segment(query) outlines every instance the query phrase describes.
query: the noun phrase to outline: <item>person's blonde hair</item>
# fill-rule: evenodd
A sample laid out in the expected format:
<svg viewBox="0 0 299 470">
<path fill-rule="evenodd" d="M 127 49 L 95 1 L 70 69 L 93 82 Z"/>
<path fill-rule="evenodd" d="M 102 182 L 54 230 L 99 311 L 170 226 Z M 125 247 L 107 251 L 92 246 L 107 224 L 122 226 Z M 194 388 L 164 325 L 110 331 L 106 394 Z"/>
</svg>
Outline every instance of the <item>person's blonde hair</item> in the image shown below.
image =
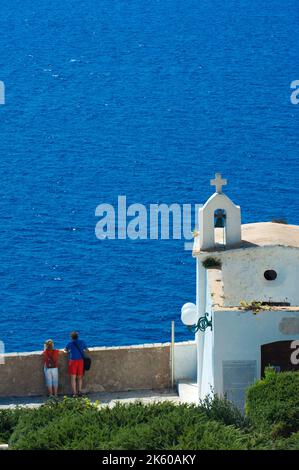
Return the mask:
<svg viewBox="0 0 299 470">
<path fill-rule="evenodd" d="M 45 341 L 44 346 L 45 350 L 50 350 L 54 349 L 54 343 L 52 339 L 49 339 Z"/>
</svg>

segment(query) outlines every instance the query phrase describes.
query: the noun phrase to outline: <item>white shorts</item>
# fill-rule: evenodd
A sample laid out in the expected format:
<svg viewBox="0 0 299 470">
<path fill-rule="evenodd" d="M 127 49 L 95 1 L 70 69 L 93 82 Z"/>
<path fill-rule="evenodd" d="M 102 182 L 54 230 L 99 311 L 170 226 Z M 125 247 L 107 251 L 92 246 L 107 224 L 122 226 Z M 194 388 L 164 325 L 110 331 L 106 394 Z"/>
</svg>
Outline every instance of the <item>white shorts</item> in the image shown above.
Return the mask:
<svg viewBox="0 0 299 470">
<path fill-rule="evenodd" d="M 50 368 L 44 367 L 45 380 L 46 382 L 47 387 L 57 387 L 58 385 L 58 368 Z"/>
</svg>

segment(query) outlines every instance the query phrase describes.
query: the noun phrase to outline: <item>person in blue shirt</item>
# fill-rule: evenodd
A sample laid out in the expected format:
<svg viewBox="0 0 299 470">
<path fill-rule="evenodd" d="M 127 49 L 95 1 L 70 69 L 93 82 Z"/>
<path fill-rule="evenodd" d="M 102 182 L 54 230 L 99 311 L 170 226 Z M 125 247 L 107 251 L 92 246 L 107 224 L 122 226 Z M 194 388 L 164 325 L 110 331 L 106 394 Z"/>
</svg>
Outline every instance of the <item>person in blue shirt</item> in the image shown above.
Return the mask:
<svg viewBox="0 0 299 470">
<path fill-rule="evenodd" d="M 71 340 L 66 346 L 65 350 L 69 355 L 68 373 L 71 379 L 71 385 L 74 397 L 82 396 L 82 387 L 84 372 L 84 352 L 89 350 L 88 349 L 85 342 L 79 339 L 79 334 L 75 330 L 70 334 Z"/>
</svg>

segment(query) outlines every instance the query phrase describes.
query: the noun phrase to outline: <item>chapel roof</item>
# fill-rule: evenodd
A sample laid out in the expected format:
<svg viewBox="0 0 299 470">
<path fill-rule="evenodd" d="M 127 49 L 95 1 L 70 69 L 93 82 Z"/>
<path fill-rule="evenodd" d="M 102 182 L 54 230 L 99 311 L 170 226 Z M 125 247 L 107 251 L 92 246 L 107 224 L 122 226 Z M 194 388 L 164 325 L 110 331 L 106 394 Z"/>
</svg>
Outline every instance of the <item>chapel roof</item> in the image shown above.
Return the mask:
<svg viewBox="0 0 299 470">
<path fill-rule="evenodd" d="M 272 222 L 261 222 L 257 223 L 243 224 L 241 227 L 241 235 L 242 241 L 237 245 L 226 249 L 255 247 L 258 246 L 262 247 L 267 246 L 282 246 L 299 248 L 299 226 Z M 223 245 L 221 246 L 223 235 L 223 231 L 220 229 L 215 229 L 215 238 L 216 244 L 213 248 L 206 250 L 200 250 L 199 245 L 200 232 L 198 237 L 196 237 L 193 252 L 194 255 L 207 251 L 207 252 L 216 251 L 223 249 Z"/>
<path fill-rule="evenodd" d="M 259 223 L 254 223 L 242 225 L 241 234 L 242 232 L 242 241 L 247 243 L 256 245 L 261 246 L 268 246 L 279 245 L 299 248 L 299 226 L 295 225 L 290 225 L 282 223 L 268 222 L 261 222 Z"/>
</svg>

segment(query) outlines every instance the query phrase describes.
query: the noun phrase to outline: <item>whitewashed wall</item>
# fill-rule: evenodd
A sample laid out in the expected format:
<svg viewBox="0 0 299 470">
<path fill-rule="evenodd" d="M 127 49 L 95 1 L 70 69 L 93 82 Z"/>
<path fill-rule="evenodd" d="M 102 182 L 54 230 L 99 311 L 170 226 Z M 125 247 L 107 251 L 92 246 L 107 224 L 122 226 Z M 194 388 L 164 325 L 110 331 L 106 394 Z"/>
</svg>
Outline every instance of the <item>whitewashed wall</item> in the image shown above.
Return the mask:
<svg viewBox="0 0 299 470">
<path fill-rule="evenodd" d="M 196 381 L 197 369 L 197 355 L 196 342 L 194 341 L 175 343 L 174 352 L 174 377 L 176 382 L 180 380 L 185 380 Z"/>
<path fill-rule="evenodd" d="M 221 256 L 222 262 L 222 272 L 224 288 L 224 306 L 237 306 L 241 300 L 250 301 L 254 300 L 273 301 L 288 301 L 291 305 L 295 306 L 299 305 L 299 250 L 295 248 L 281 247 L 278 246 L 274 247 L 259 247 L 228 251 Z M 273 281 L 267 281 L 264 277 L 264 272 L 271 269 L 277 270 L 277 278 Z"/>
<path fill-rule="evenodd" d="M 214 374 L 215 380 L 214 384 L 216 393 L 223 394 L 223 364 L 227 361 L 255 361 L 256 365 L 255 372 L 255 379 L 260 378 L 261 372 L 261 345 L 278 341 L 299 339 L 298 325 L 299 317 L 299 308 L 297 312 L 291 311 L 262 311 L 255 315 L 250 311 L 215 311 L 213 314 L 213 324 Z M 296 318 L 297 324 L 294 329 L 290 328 L 285 328 L 285 323 L 291 318 Z"/>
</svg>

